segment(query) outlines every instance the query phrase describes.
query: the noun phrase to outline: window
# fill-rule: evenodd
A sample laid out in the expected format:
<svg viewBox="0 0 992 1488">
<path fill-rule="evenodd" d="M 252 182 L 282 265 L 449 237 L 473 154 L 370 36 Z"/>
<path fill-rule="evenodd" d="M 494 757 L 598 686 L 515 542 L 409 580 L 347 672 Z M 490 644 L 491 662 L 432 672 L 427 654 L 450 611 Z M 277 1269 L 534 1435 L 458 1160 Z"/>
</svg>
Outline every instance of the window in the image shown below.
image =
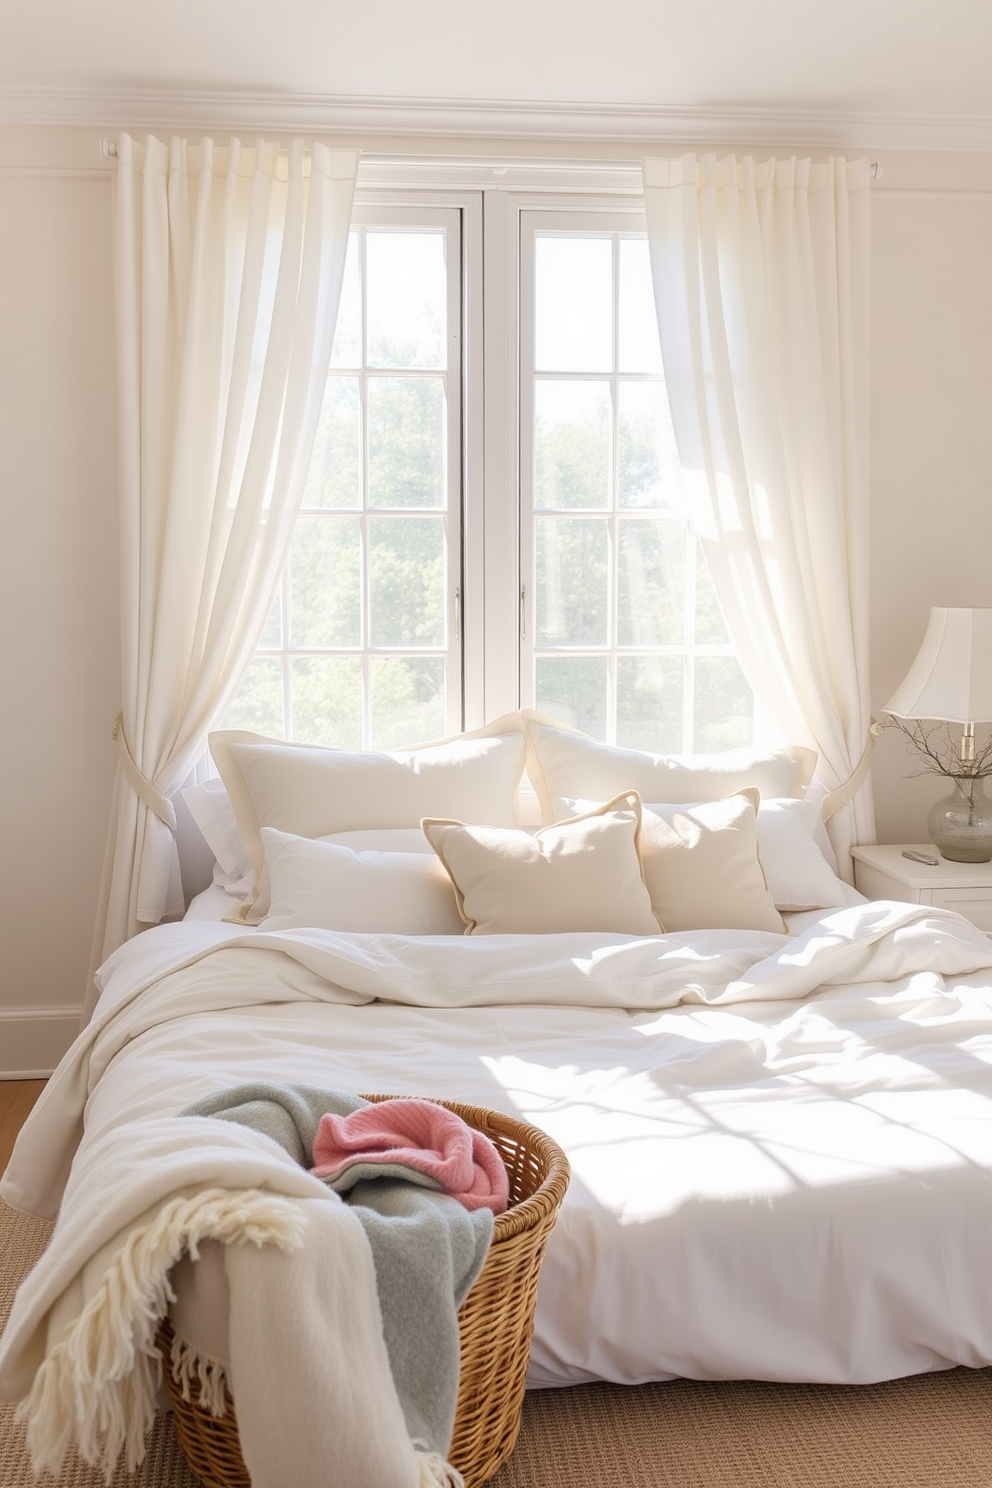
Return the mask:
<svg viewBox="0 0 992 1488">
<path fill-rule="evenodd" d="M 643 221 L 638 200 L 554 198 L 521 190 L 362 195 L 356 210 L 339 320 L 317 442 L 284 582 L 251 669 L 224 724 L 341 747 L 394 747 L 454 732 L 519 706 L 530 705 L 607 741 L 662 751 L 710 750 L 751 742 L 753 706 L 720 613 L 681 490 L 659 350 Z"/>
</svg>

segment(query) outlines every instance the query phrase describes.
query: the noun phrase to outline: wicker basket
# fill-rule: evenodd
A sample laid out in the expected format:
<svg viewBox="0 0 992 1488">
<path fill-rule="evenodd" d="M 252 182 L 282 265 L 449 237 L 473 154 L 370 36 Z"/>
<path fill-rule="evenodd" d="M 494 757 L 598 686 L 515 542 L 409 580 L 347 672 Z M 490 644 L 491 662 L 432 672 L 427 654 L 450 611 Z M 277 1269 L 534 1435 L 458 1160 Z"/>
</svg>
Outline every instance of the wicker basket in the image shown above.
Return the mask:
<svg viewBox="0 0 992 1488">
<path fill-rule="evenodd" d="M 449 1460 L 462 1474 L 467 1488 L 477 1488 L 491 1477 L 511 1453 L 519 1434 L 539 1275 L 548 1236 L 553 1227 L 568 1184 L 569 1170 L 565 1154 L 548 1136 L 535 1127 L 496 1112 L 450 1101 L 437 1101 L 492 1140 L 508 1169 L 510 1207 L 496 1218 L 493 1239 L 482 1270 L 458 1314 L 461 1352 L 460 1383 Z M 171 1325 L 164 1319 L 159 1336 L 177 1435 L 192 1471 L 207 1488 L 250 1488 L 250 1480 L 241 1455 L 235 1412 L 229 1396 L 227 1413 L 217 1419 L 204 1407 L 185 1399 L 168 1365 L 172 1340 Z M 392 1098 L 382 1095 L 366 1097 L 372 1101 Z"/>
</svg>

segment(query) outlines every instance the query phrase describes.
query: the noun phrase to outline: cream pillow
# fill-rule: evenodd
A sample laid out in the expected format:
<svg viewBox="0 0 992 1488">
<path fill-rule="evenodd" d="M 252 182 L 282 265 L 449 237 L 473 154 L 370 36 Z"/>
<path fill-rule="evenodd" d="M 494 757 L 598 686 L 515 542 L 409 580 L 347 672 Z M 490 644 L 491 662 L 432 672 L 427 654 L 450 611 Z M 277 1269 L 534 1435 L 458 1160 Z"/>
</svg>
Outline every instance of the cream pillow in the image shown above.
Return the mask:
<svg viewBox="0 0 992 1488">
<path fill-rule="evenodd" d="M 270 827 L 261 831 L 265 854 L 264 874 L 269 894 L 269 909 L 258 928 L 268 931 L 308 927 L 355 932 L 413 935 L 460 935 L 464 929 L 450 881 L 437 857 L 430 852 L 356 851 L 342 845 L 291 835 Z"/>
<path fill-rule="evenodd" d="M 524 745 L 520 715 L 509 715 L 485 728 L 437 743 L 394 752 L 356 752 L 289 743 L 238 731 L 219 731 L 209 735 L 210 750 L 230 798 L 242 842 L 254 873 L 254 883 L 237 917 L 251 921 L 264 911 L 264 901 L 258 903 L 263 862 L 262 829 L 269 826 L 293 835 L 316 838 L 357 830 L 418 827 L 424 816 L 441 814 L 508 827 L 517 825 L 517 791 L 523 768 Z"/>
<path fill-rule="evenodd" d="M 771 752 L 737 750 L 709 755 L 668 756 L 601 744 L 585 734 L 558 726 L 530 710 L 523 710 L 527 747 L 526 772 L 537 795 L 545 823 L 565 814 L 564 800 L 572 797 L 603 801 L 624 790 L 636 790 L 644 802 L 692 803 L 717 800 L 746 788 L 756 788 L 763 798 L 800 797 L 811 778 L 817 757 L 814 751 L 797 746 Z"/>
<path fill-rule="evenodd" d="M 506 830 L 445 819 L 424 819 L 423 831 L 449 874 L 467 934 L 533 934 L 587 930 L 649 936 L 659 931 L 642 874 L 638 848 L 642 806 L 636 792 L 625 792 L 596 810 L 542 829 L 533 835 L 519 829 Z"/>
<path fill-rule="evenodd" d="M 757 830 L 758 792 L 747 789 L 721 801 L 684 805 L 666 804 L 643 810 L 640 848 L 644 875 L 655 915 L 668 933 L 705 929 L 742 929 L 787 933 L 787 928 L 768 888 L 758 855 Z"/>
</svg>

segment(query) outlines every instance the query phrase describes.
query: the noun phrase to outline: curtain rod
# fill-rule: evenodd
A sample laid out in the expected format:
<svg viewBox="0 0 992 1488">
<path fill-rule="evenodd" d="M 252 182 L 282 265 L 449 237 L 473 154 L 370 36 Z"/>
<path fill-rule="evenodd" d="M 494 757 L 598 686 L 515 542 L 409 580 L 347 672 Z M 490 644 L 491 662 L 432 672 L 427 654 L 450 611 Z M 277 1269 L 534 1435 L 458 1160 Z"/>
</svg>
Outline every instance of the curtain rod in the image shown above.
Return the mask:
<svg viewBox="0 0 992 1488">
<path fill-rule="evenodd" d="M 634 161 L 558 159 L 553 157 L 539 159 L 535 157 L 498 157 L 423 155 L 387 155 L 364 151 L 361 158 L 371 164 L 387 166 L 391 165 L 460 166 L 473 162 L 489 164 L 495 171 L 511 169 L 545 169 L 551 162 L 559 170 L 573 168 L 577 171 L 595 168 L 634 172 L 640 170 L 640 163 Z M 117 140 L 102 138 L 99 147 L 102 158 L 112 160 L 119 158 Z M 869 176 L 872 181 L 881 180 L 884 169 L 877 160 L 869 160 Z"/>
</svg>

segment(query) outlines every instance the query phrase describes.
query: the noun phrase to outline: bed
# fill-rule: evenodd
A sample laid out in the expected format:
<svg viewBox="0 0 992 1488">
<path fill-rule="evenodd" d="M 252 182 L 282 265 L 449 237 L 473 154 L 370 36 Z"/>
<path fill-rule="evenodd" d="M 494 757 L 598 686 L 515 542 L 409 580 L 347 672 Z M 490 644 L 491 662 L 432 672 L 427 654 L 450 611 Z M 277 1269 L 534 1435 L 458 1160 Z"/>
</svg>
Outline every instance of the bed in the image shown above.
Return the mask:
<svg viewBox="0 0 992 1488">
<path fill-rule="evenodd" d="M 528 1380 L 531 1387 L 691 1378 L 864 1383 L 992 1360 L 992 1296 L 986 1279 L 992 1212 L 992 941 L 957 914 L 911 904 L 866 901 L 837 876 L 809 789 L 815 759 L 802 749 L 678 759 L 606 746 L 526 712 L 434 746 L 373 756 L 295 746 L 237 733 L 212 737 L 220 781 L 190 792 L 190 805 L 216 860 L 214 880 L 181 922 L 152 928 L 117 951 L 99 973 L 94 1013 L 25 1125 L 0 1192 L 17 1209 L 59 1217 L 48 1272 L 19 1299 L 0 1350 L 0 1383 L 7 1395 L 26 1395 L 69 1320 L 79 1316 L 113 1244 L 94 1220 L 93 1183 L 123 1149 L 202 1098 L 251 1081 L 439 1097 L 520 1116 L 544 1130 L 568 1153 L 572 1180 L 543 1265 Z M 521 781 L 530 782 L 543 827 L 520 828 Z M 90 1222 L 95 1239 L 81 1260 L 79 1233 Z"/>
</svg>

